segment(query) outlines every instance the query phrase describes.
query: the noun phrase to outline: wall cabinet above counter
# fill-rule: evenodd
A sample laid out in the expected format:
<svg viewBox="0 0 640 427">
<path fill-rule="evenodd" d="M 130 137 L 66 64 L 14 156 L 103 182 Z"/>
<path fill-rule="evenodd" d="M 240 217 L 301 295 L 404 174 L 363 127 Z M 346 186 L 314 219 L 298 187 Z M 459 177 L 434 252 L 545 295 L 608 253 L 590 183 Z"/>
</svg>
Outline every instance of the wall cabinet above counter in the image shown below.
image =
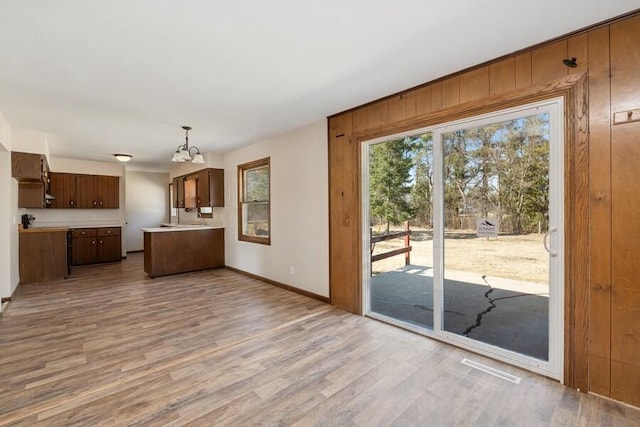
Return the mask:
<svg viewBox="0 0 640 427">
<path fill-rule="evenodd" d="M 40 154 L 17 152 L 11 152 L 12 175 L 18 182 L 18 207 L 31 208 L 44 208 L 49 206 L 51 199 L 49 195 L 49 167 L 47 161 L 46 156 Z"/>
<path fill-rule="evenodd" d="M 12 152 L 12 175 L 18 182 L 19 188 L 18 208 L 56 208 L 101 209 L 119 209 L 119 190 L 120 182 L 118 176 L 94 175 L 50 172 L 45 155 L 19 152 Z"/>
<path fill-rule="evenodd" d="M 17 152 L 11 152 L 12 168 L 12 177 L 16 178 L 19 182 L 41 182 L 46 179 L 49 169 L 48 163 L 45 155 L 31 153 Z"/>
<path fill-rule="evenodd" d="M 224 169 L 207 168 L 187 175 L 176 177 L 172 180 L 173 189 L 173 208 L 185 208 L 189 209 L 193 208 L 210 207 L 224 207 Z"/>
<path fill-rule="evenodd" d="M 119 208 L 119 177 L 115 176 L 90 175 L 61 173 L 57 173 L 51 172 L 50 177 L 51 181 L 50 188 L 51 195 L 56 198 L 50 202 L 50 208 L 107 209 L 115 209 Z"/>
</svg>

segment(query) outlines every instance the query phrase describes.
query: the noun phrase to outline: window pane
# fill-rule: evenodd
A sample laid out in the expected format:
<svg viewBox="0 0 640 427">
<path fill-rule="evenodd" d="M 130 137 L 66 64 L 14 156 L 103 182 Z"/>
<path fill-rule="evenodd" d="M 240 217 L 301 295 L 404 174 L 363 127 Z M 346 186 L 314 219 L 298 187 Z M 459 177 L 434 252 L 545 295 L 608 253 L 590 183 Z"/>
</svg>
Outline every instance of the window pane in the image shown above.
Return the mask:
<svg viewBox="0 0 640 427">
<path fill-rule="evenodd" d="M 243 216 L 242 233 L 245 235 L 260 237 L 269 237 L 269 204 L 266 202 L 258 202 L 256 203 L 243 203 Z"/>
<path fill-rule="evenodd" d="M 269 245 L 271 244 L 270 237 L 270 158 L 266 158 L 238 165 L 238 240 Z"/>
<path fill-rule="evenodd" d="M 269 172 L 268 167 L 262 167 L 245 171 L 244 184 L 245 182 L 244 195 L 244 201 L 250 202 L 259 201 L 269 201 Z"/>
</svg>

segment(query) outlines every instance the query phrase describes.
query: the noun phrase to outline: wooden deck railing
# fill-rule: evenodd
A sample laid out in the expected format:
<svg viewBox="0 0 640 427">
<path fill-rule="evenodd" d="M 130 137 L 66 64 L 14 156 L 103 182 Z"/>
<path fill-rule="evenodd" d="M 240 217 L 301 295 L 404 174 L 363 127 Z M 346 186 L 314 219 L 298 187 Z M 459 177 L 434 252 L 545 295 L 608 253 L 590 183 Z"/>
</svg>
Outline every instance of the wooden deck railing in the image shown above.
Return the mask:
<svg viewBox="0 0 640 427">
<path fill-rule="evenodd" d="M 410 245 L 410 232 L 408 220 L 405 224 L 405 231 L 392 232 L 387 234 L 375 236 L 373 234 L 373 230 L 370 228 L 370 245 L 371 263 L 394 256 L 404 254 L 405 260 L 405 265 L 410 265 L 410 253 L 412 249 Z M 374 255 L 373 254 L 375 247 L 375 243 L 394 239 L 403 238 L 404 246 L 400 248 L 391 250 Z"/>
</svg>

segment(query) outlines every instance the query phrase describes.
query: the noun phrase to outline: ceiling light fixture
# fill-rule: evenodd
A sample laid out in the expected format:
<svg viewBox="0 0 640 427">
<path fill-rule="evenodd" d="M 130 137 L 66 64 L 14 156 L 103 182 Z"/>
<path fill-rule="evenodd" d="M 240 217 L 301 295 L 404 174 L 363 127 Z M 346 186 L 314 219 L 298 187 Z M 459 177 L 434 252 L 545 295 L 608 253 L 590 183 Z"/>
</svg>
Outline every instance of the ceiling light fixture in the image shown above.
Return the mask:
<svg viewBox="0 0 640 427">
<path fill-rule="evenodd" d="M 114 157 L 119 161 L 123 163 L 125 163 L 131 160 L 132 156 L 133 155 L 125 154 L 113 154 Z"/>
<path fill-rule="evenodd" d="M 205 163 L 203 156 L 200 152 L 199 147 L 193 146 L 189 147 L 188 137 L 188 133 L 192 128 L 189 126 L 181 126 L 185 131 L 185 144 L 178 146 L 171 160 L 174 162 L 183 162 L 190 161 L 196 164 L 201 164 Z M 195 150 L 195 155 L 191 158 L 191 150 Z"/>
</svg>

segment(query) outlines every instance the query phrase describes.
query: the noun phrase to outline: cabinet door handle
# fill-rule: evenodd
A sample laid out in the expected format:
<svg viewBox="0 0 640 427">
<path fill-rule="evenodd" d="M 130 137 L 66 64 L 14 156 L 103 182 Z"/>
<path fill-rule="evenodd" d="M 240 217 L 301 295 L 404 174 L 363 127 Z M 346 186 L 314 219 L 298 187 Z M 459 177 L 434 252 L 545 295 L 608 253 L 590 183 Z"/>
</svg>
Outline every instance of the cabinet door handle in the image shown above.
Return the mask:
<svg viewBox="0 0 640 427">
<path fill-rule="evenodd" d="M 95 243 L 95 240 L 92 240 L 92 245 L 95 245 L 96 241 Z"/>
<path fill-rule="evenodd" d="M 103 206 L 103 201 L 100 201 L 99 204 L 101 206 Z"/>
<path fill-rule="evenodd" d="M 83 231 L 82 230 L 81 235 L 86 235 L 86 233 L 87 232 Z"/>
<path fill-rule="evenodd" d="M 74 200 L 70 200 L 69 202 L 70 206 L 74 206 L 74 202 L 75 204 Z"/>
<path fill-rule="evenodd" d="M 95 201 L 93 201 L 93 206 L 96 206 L 97 204 L 97 202 Z"/>
<path fill-rule="evenodd" d="M 103 244 L 103 241 L 101 240 L 100 239 L 99 244 Z"/>
<path fill-rule="evenodd" d="M 111 230 L 107 230 L 107 234 L 111 234 Z"/>
</svg>

